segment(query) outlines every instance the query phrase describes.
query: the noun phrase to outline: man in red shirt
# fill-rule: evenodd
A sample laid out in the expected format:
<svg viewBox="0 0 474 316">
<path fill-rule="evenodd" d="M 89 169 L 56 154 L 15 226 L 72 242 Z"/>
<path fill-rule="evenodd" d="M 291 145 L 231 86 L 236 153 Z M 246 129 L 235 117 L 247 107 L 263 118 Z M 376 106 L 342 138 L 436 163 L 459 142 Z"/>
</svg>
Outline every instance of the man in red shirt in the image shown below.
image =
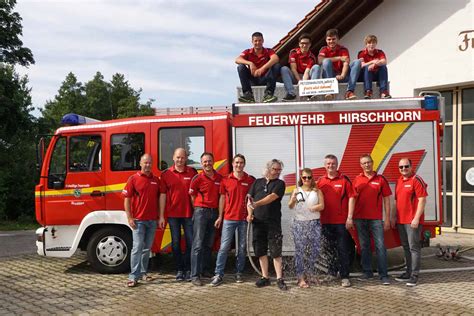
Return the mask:
<svg viewBox="0 0 474 316">
<path fill-rule="evenodd" d="M 265 103 L 275 102 L 277 98 L 274 94 L 276 83 L 276 79 L 280 72 L 279 58 L 272 49 L 264 48 L 263 45 L 264 41 L 263 34 L 259 32 L 252 33 L 252 40 L 253 48 L 244 50 L 236 59 L 235 61 L 238 65 L 237 69 L 241 83 L 243 95 L 238 98 L 239 102 L 246 103 L 254 103 L 255 101 L 251 86 L 254 85 L 266 85 L 263 101 Z"/>
<path fill-rule="evenodd" d="M 320 178 L 317 183 L 319 189 L 323 192 L 325 204 L 324 212 L 321 213 L 322 233 L 326 240 L 325 250 L 330 253 L 328 273 L 327 281 L 334 280 L 339 270 L 343 288 L 352 286 L 349 279 L 350 257 L 350 235 L 347 229 L 353 229 L 352 216 L 354 210 L 355 196 L 352 185 L 348 177 L 338 171 L 338 161 L 335 155 L 329 154 L 325 156 L 324 166 L 326 170 L 326 174 Z"/>
<path fill-rule="evenodd" d="M 356 83 L 359 77 L 361 66 L 361 61 L 357 59 L 350 63 L 350 58 L 348 48 L 338 44 L 339 40 L 338 29 L 331 29 L 326 32 L 326 41 L 327 45 L 321 48 L 318 55 L 318 61 L 322 68 L 322 78 L 336 78 L 340 82 L 347 82 L 348 84 L 347 90 L 345 95 L 345 99 L 355 99 L 356 97 L 354 93 Z M 331 94 L 326 95 L 326 100 L 332 100 L 334 96 Z"/>
<path fill-rule="evenodd" d="M 176 277 L 176 281 L 191 281 L 190 255 L 193 237 L 192 214 L 193 212 L 190 198 L 188 193 L 190 184 L 192 179 L 197 173 L 196 169 L 186 166 L 187 154 L 184 148 L 177 148 L 174 152 L 173 157 L 174 165 L 161 173 L 162 193 L 160 197 L 160 218 L 159 227 L 165 229 L 165 213 L 169 224 L 171 235 L 172 250 L 177 272 Z M 181 248 L 181 227 L 184 231 L 186 248 L 184 257 Z"/>
<path fill-rule="evenodd" d="M 152 163 L 152 157 L 148 154 L 144 154 L 140 160 L 140 164 L 141 170 L 129 178 L 125 187 L 122 192 L 124 199 L 124 207 L 128 220 L 129 225 L 132 229 L 133 246 L 130 256 L 131 273 L 128 275 L 127 287 L 135 287 L 139 279 L 150 281 L 151 277 L 146 275 L 151 247 L 153 242 L 157 226 L 160 189 L 160 180 L 151 173 Z"/>
<path fill-rule="evenodd" d="M 283 102 L 295 100 L 296 96 L 295 90 L 293 84 L 297 83 L 301 80 L 315 79 L 319 79 L 319 67 L 317 64 L 317 59 L 310 50 L 311 46 L 311 38 L 309 34 L 305 33 L 299 37 L 299 48 L 291 49 L 289 56 L 289 62 L 290 67 L 286 66 L 281 68 L 281 75 L 287 94 L 282 100 Z"/>
<path fill-rule="evenodd" d="M 377 44 L 377 37 L 374 35 L 367 35 L 364 40 L 366 48 L 358 53 L 358 58 L 361 62 L 362 73 L 365 93 L 364 98 L 367 99 L 371 99 L 373 94 L 372 89 L 372 83 L 374 79 L 379 82 L 380 92 L 380 97 L 386 99 L 391 97 L 388 88 L 388 78 L 387 61 L 385 53 L 381 50 L 376 48 Z"/>
<path fill-rule="evenodd" d="M 213 167 L 214 163 L 214 158 L 212 153 L 206 152 L 201 155 L 201 164 L 203 172 L 195 176 L 192 181 L 189 191 L 194 207 L 193 222 L 193 239 L 191 255 L 191 276 L 193 285 L 199 286 L 203 285 L 201 279 L 204 269 L 204 262 L 210 258 L 214 242 L 215 230 L 214 225 L 218 217 L 219 195 L 219 191 L 222 179 L 222 176 L 215 171 Z"/>
<path fill-rule="evenodd" d="M 394 279 L 401 282 L 406 282 L 406 286 L 416 286 L 417 284 L 421 261 L 421 239 L 422 225 L 424 222 L 424 212 L 427 194 L 426 185 L 422 178 L 414 173 L 411 160 L 407 158 L 402 158 L 399 162 L 399 168 L 401 175 L 396 184 L 395 193 L 397 216 L 397 224 L 401 242 L 404 250 L 406 265 L 406 272 Z"/>
<path fill-rule="evenodd" d="M 360 175 L 356 176 L 353 182 L 353 186 L 356 193 L 356 200 L 354 214 L 354 219 L 358 234 L 359 241 L 361 249 L 361 263 L 364 275 L 359 279 L 366 280 L 373 278 L 372 263 L 372 255 L 370 239 L 370 234 L 373 237 L 376 251 L 379 277 L 384 285 L 390 285 L 387 270 L 387 255 L 384 240 L 384 231 L 390 230 L 390 196 L 392 193 L 389 185 L 387 181 L 383 176 L 376 173 L 373 169 L 373 162 L 372 158 L 369 154 L 365 154 L 360 157 L 360 164 L 363 171 Z M 383 221 L 383 209 L 385 209 L 385 221 Z"/>
<path fill-rule="evenodd" d="M 215 275 L 211 282 L 211 286 L 217 286 L 223 283 L 223 279 L 225 266 L 229 249 L 236 231 L 238 235 L 238 242 L 235 281 L 239 283 L 243 282 L 242 276 L 245 266 L 246 255 L 247 215 L 246 200 L 248 191 L 255 180 L 255 178 L 244 172 L 245 162 L 245 156 L 238 154 L 234 156 L 232 163 L 233 171 L 226 177 L 222 179 L 220 187 L 219 212 L 219 216 L 215 223 L 215 227 L 219 229 L 223 221 L 222 230 L 221 243 L 216 262 Z"/>
</svg>

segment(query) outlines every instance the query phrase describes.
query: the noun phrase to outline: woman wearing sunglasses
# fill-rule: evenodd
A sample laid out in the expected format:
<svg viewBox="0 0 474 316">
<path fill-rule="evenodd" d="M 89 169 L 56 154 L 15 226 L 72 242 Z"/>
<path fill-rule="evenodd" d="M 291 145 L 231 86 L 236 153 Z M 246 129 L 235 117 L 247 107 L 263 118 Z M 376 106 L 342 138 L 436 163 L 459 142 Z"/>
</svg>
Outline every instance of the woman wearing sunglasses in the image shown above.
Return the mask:
<svg viewBox="0 0 474 316">
<path fill-rule="evenodd" d="M 289 201 L 289 208 L 295 210 L 293 226 L 293 234 L 295 245 L 295 268 L 298 279 L 298 286 L 301 288 L 308 288 L 310 278 L 316 274 L 316 262 L 319 254 L 320 246 L 321 227 L 320 220 L 320 213 L 324 208 L 324 202 L 323 193 L 317 188 L 310 168 L 304 168 L 301 173 L 297 188 L 294 189 Z"/>
</svg>

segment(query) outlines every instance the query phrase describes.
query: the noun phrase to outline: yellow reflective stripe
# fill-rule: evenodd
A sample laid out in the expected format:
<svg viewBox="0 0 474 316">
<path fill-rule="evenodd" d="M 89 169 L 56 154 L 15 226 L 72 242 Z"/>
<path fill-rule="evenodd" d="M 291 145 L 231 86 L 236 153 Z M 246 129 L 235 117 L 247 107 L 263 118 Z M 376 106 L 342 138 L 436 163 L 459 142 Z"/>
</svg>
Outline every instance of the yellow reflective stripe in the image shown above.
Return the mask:
<svg viewBox="0 0 474 316">
<path fill-rule="evenodd" d="M 106 193 L 117 192 L 122 191 L 126 184 L 127 183 L 118 183 L 120 184 L 116 184 L 105 186 L 90 187 L 82 188 L 67 189 L 59 190 L 50 190 L 44 191 L 44 195 L 48 197 L 51 196 L 70 196 L 74 195 L 74 191 L 77 189 L 81 189 L 81 194 L 89 194 L 93 192 L 94 191 L 100 191 L 104 193 Z M 35 193 L 35 197 L 39 197 L 40 195 L 40 191 L 36 191 Z"/>
<path fill-rule="evenodd" d="M 396 142 L 406 130 L 410 127 L 411 123 L 395 123 L 391 124 L 385 124 L 385 125 L 371 153 L 372 158 L 374 162 L 373 170 L 378 170 L 379 166 L 380 165 Z"/>
</svg>

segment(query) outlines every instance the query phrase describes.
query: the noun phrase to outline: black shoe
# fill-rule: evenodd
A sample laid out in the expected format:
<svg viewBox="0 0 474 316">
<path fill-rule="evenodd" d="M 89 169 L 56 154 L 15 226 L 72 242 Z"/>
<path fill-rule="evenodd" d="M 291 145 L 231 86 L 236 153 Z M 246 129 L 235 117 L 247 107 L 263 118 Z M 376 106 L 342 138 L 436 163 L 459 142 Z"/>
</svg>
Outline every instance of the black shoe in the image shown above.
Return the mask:
<svg viewBox="0 0 474 316">
<path fill-rule="evenodd" d="M 406 286 L 413 287 L 417 285 L 418 276 L 414 275 L 407 281 Z"/>
<path fill-rule="evenodd" d="M 260 288 L 262 287 L 269 286 L 271 283 L 269 278 L 267 278 L 261 277 L 256 283 L 256 287 Z"/>
<path fill-rule="evenodd" d="M 199 277 L 197 278 L 192 279 L 192 281 L 191 281 L 193 285 L 198 286 L 203 286 L 203 284 L 200 278 Z"/>
<path fill-rule="evenodd" d="M 221 285 L 223 282 L 223 278 L 221 276 L 217 275 L 215 275 L 212 279 L 211 283 L 209 284 L 214 287 Z"/>
<path fill-rule="evenodd" d="M 400 282 L 406 282 L 410 280 L 410 277 L 406 272 L 404 273 L 394 279 L 397 281 Z"/>
<path fill-rule="evenodd" d="M 279 279 L 277 279 L 277 285 L 280 290 L 284 291 L 288 290 L 288 288 L 283 279 L 281 278 Z"/>
<path fill-rule="evenodd" d="M 278 98 L 268 91 L 265 91 L 265 92 L 262 102 L 265 103 L 270 103 L 275 102 L 279 99 Z"/>
<path fill-rule="evenodd" d="M 186 271 L 184 280 L 187 282 L 191 282 L 192 280 L 191 275 L 191 271 Z"/>
<path fill-rule="evenodd" d="M 294 94 L 288 94 L 281 100 L 284 102 L 292 101 L 296 99 L 296 95 Z"/>
<path fill-rule="evenodd" d="M 235 275 L 235 282 L 238 283 L 243 283 L 244 281 L 242 275 L 238 273 L 238 274 Z"/>
<path fill-rule="evenodd" d="M 238 99 L 239 102 L 244 103 L 255 103 L 255 100 L 253 94 L 251 92 L 247 92 L 242 95 L 244 96 L 240 96 Z"/>
<path fill-rule="evenodd" d="M 183 272 L 184 271 L 178 271 L 176 275 L 176 281 L 180 282 L 185 280 L 185 276 Z"/>
</svg>

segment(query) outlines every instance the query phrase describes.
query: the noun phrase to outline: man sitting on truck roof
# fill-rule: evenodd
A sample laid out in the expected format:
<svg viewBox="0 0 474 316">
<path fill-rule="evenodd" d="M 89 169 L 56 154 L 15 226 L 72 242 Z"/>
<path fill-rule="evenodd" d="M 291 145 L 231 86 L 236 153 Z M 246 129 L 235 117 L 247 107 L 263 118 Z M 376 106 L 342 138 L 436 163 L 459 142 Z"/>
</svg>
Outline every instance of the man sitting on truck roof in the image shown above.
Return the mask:
<svg viewBox="0 0 474 316">
<path fill-rule="evenodd" d="M 309 34 L 305 33 L 299 37 L 299 48 L 295 48 L 290 51 L 289 58 L 289 62 L 290 67 L 284 65 L 281 69 L 281 75 L 287 94 L 281 101 L 291 101 L 297 98 L 293 84 L 297 83 L 301 80 L 318 79 L 320 73 L 316 58 L 310 50 L 311 46 L 311 38 Z"/>
<path fill-rule="evenodd" d="M 255 101 L 251 86 L 254 85 L 266 85 L 263 101 L 265 103 L 274 102 L 278 99 L 274 94 L 276 83 L 276 78 L 280 72 L 279 58 L 272 49 L 264 48 L 263 45 L 264 41 L 263 34 L 259 32 L 252 33 L 252 40 L 253 48 L 246 49 L 237 57 L 235 61 L 238 65 L 237 69 L 241 83 L 243 95 L 238 98 L 239 102 L 246 103 L 254 103 Z"/>
<path fill-rule="evenodd" d="M 177 148 L 174 152 L 173 157 L 174 165 L 161 173 L 161 180 L 163 188 L 160 198 L 160 228 L 165 229 L 165 213 L 168 221 L 171 234 L 171 240 L 173 256 L 175 261 L 177 271 L 176 278 L 177 281 L 191 281 L 190 255 L 193 237 L 193 233 L 192 216 L 193 212 L 190 198 L 188 194 L 190 184 L 192 179 L 198 172 L 193 168 L 186 166 L 187 156 L 185 149 L 181 148 Z M 181 250 L 181 227 L 184 232 L 186 248 L 184 257 Z"/>
<path fill-rule="evenodd" d="M 318 62 L 322 68 L 322 78 L 336 78 L 340 82 L 347 82 L 348 84 L 347 90 L 345 95 L 345 99 L 354 99 L 357 97 L 354 93 L 356 83 L 359 77 L 361 61 L 357 59 L 350 63 L 350 58 L 348 48 L 338 44 L 339 40 L 339 34 L 337 29 L 329 29 L 326 33 L 326 41 L 327 45 L 321 48 L 318 55 Z M 332 100 L 334 97 L 331 93 L 325 96 L 326 100 Z"/>
<path fill-rule="evenodd" d="M 380 97 L 383 99 L 391 98 L 388 88 L 388 78 L 387 61 L 385 53 L 381 50 L 376 48 L 377 44 L 377 37 L 374 35 L 367 35 L 364 40 L 366 48 L 358 52 L 358 58 L 361 62 L 362 71 L 360 76 L 362 77 L 364 84 L 364 90 L 365 92 L 364 99 L 371 99 L 373 94 L 372 89 L 372 81 L 378 81 L 380 90 Z"/>
</svg>

